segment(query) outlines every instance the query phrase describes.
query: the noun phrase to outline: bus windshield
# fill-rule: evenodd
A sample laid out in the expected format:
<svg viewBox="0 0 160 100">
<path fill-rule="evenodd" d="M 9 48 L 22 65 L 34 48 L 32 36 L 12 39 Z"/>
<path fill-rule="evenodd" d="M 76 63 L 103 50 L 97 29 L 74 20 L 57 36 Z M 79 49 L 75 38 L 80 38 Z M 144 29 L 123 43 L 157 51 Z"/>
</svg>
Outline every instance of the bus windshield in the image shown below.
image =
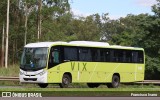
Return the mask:
<svg viewBox="0 0 160 100">
<path fill-rule="evenodd" d="M 48 48 L 43 48 L 45 47 L 41 48 L 43 47 L 39 48 L 24 48 L 21 60 L 21 65 L 20 67 L 25 70 L 36 70 L 41 69 L 46 67 L 47 62 Z"/>
</svg>

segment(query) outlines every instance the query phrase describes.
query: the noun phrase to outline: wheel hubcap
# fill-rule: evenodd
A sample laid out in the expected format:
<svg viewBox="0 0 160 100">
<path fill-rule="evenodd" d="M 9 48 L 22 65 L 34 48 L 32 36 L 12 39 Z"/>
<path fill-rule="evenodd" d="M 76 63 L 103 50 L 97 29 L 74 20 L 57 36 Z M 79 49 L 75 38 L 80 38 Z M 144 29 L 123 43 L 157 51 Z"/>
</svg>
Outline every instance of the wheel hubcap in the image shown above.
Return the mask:
<svg viewBox="0 0 160 100">
<path fill-rule="evenodd" d="M 118 86 L 119 82 L 120 81 L 116 78 L 115 77 L 114 82 L 115 86 Z"/>
<path fill-rule="evenodd" d="M 63 80 L 64 84 L 69 84 L 68 78 L 64 78 Z"/>
</svg>

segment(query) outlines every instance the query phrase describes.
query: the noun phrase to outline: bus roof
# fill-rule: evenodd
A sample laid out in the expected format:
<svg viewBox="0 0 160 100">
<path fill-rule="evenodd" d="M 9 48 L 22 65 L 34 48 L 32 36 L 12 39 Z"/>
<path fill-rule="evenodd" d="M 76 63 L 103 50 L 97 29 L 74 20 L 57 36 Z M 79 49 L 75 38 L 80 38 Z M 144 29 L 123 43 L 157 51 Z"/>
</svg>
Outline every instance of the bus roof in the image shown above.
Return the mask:
<svg viewBox="0 0 160 100">
<path fill-rule="evenodd" d="M 34 48 L 41 47 L 50 47 L 54 45 L 64 45 L 68 46 L 66 45 L 71 46 L 77 46 L 92 47 L 100 47 L 107 48 L 105 47 L 110 48 L 125 49 L 136 49 L 143 50 L 143 48 L 135 47 L 131 47 L 116 45 L 109 45 L 109 43 L 104 42 L 100 42 L 86 41 L 75 41 L 65 42 L 61 41 L 57 41 L 55 42 L 44 42 L 30 43 L 24 46 L 24 47 L 28 48 L 32 48 L 36 47 Z"/>
<path fill-rule="evenodd" d="M 70 41 L 72 42 L 68 42 L 68 44 L 80 46 L 100 46 L 104 47 L 109 46 L 109 43 L 104 42 L 100 42 L 86 41 Z"/>
<path fill-rule="evenodd" d="M 49 47 L 53 45 L 62 45 L 60 44 L 65 43 L 67 42 L 57 41 L 55 42 L 40 42 L 34 43 L 30 43 L 24 46 L 25 47 L 29 47 L 27 48 L 31 47 L 30 48 L 36 47 L 34 48 L 41 47 Z"/>
</svg>

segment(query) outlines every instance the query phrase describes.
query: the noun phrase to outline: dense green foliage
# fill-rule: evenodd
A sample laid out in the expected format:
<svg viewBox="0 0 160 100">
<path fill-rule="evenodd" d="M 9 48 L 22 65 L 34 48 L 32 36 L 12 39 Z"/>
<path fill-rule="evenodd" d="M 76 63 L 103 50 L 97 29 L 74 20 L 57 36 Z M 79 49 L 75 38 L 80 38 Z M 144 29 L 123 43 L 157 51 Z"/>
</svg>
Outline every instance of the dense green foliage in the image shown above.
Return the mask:
<svg viewBox="0 0 160 100">
<path fill-rule="evenodd" d="M 108 17 L 108 13 L 102 15 L 96 14 L 85 17 L 75 17 L 73 13 L 70 10 L 70 5 L 68 0 L 41 0 L 43 1 L 41 13 L 42 19 L 42 31 L 39 41 L 37 38 L 37 31 L 38 9 L 38 5 L 37 0 L 10 0 L 10 14 L 9 45 L 9 63 L 12 64 L 18 63 L 19 60 L 16 57 L 17 53 L 22 49 L 24 45 L 25 25 L 25 20 L 26 14 L 28 15 L 27 28 L 27 43 L 41 41 L 65 41 L 80 40 L 97 41 L 101 41 L 108 42 L 111 44 L 127 46 L 143 47 L 145 49 L 146 57 L 146 68 L 145 79 L 160 79 L 160 34 L 160 0 L 157 0 L 157 4 L 152 6 L 152 11 L 155 15 L 144 14 L 134 15 L 130 14 L 123 18 L 115 19 L 117 20 L 112 20 Z M 6 16 L 7 0 L 0 0 L 0 29 L 0 40 L 2 39 L 3 24 L 6 24 Z M 26 13 L 26 6 L 28 10 L 29 9 Z M 2 45 L 2 40 L 0 43 Z"/>
</svg>

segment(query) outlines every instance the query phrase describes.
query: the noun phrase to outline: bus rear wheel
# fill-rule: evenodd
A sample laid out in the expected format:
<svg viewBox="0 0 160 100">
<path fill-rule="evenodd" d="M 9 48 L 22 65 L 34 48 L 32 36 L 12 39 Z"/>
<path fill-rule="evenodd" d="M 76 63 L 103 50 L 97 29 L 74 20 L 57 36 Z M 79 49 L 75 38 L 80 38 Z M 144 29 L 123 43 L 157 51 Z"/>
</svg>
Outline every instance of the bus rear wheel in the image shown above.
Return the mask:
<svg viewBox="0 0 160 100">
<path fill-rule="evenodd" d="M 87 86 L 90 88 L 96 88 L 101 84 L 97 83 L 87 83 Z"/>
<path fill-rule="evenodd" d="M 118 75 L 113 75 L 112 80 L 112 82 L 111 83 L 107 83 L 107 87 L 110 88 L 118 88 L 120 83 L 120 79 Z"/>
<path fill-rule="evenodd" d="M 46 83 L 38 83 L 39 87 L 44 88 L 45 88 L 49 85 Z"/>
<path fill-rule="evenodd" d="M 66 88 L 70 85 L 71 81 L 71 78 L 68 74 L 64 74 L 62 78 L 62 83 L 59 84 L 61 88 Z"/>
</svg>

